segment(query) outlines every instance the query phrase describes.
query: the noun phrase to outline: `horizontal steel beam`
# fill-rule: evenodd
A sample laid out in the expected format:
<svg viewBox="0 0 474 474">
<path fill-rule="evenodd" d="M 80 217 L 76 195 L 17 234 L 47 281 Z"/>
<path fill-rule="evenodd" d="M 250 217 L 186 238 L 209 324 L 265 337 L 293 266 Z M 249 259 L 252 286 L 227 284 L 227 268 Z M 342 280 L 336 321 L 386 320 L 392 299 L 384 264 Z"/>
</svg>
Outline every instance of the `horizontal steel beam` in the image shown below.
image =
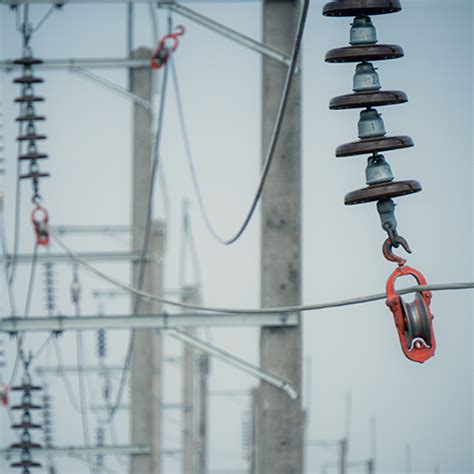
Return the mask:
<svg viewBox="0 0 474 474">
<path fill-rule="evenodd" d="M 60 376 L 64 374 L 75 374 L 79 371 L 77 366 L 39 366 L 35 368 L 35 372 L 40 376 L 47 375 L 53 375 Z M 121 373 L 123 370 L 123 366 L 117 365 L 111 365 L 102 367 L 98 366 L 81 366 L 80 368 L 81 372 L 94 373 L 112 372 Z M 181 357 L 165 357 L 164 359 L 165 363 L 176 364 L 181 363 Z"/>
<path fill-rule="evenodd" d="M 289 68 L 291 61 L 289 56 L 241 33 L 180 4 L 170 1 L 160 1 L 157 6 L 161 8 L 166 8 L 219 34 L 235 42 L 261 54 L 284 64 Z"/>
<path fill-rule="evenodd" d="M 172 403 L 163 403 L 160 405 L 162 410 L 184 410 L 186 406 L 182 404 Z M 94 404 L 89 407 L 89 410 L 97 412 L 106 411 L 110 411 L 112 406 L 106 405 L 100 405 Z M 116 408 L 122 411 L 126 410 L 130 410 L 130 405 L 121 405 Z"/>
<path fill-rule="evenodd" d="M 130 251 L 107 251 L 85 252 L 79 252 L 74 256 L 84 260 L 91 261 L 115 262 L 132 261 L 138 261 L 141 257 L 141 250 L 134 250 Z M 7 264 L 14 259 L 19 264 L 29 264 L 35 258 L 37 262 L 52 261 L 50 262 L 66 263 L 74 261 L 70 255 L 66 253 L 38 253 L 34 258 L 34 254 L 30 253 L 18 254 L 14 257 L 11 253 L 7 257 Z M 160 260 L 160 258 L 148 255 L 145 260 Z"/>
<path fill-rule="evenodd" d="M 53 447 L 49 448 L 44 447 L 40 448 L 31 448 L 32 456 L 67 456 L 90 455 L 131 455 L 150 454 L 151 450 L 150 446 L 144 445 L 119 445 L 115 446 L 92 447 L 76 446 Z M 6 456 L 19 454 L 22 449 L 14 448 L 0 449 L 0 455 Z M 169 450 L 168 454 L 175 454 L 175 450 Z"/>
<path fill-rule="evenodd" d="M 137 58 L 71 58 L 43 59 L 41 57 L 43 63 L 35 65 L 35 69 L 73 69 L 77 68 L 96 69 L 127 68 L 149 68 L 149 59 Z M 13 63 L 13 59 L 0 61 L 0 70 L 10 72 L 23 67 Z"/>
<path fill-rule="evenodd" d="M 269 314 L 239 314 L 217 313 L 191 313 L 168 314 L 166 313 L 145 315 L 83 316 L 79 317 L 69 316 L 33 317 L 26 318 L 18 317 L 0 319 L 0 332 L 15 333 L 29 331 L 37 331 L 60 332 L 67 330 L 125 329 L 167 329 L 179 327 L 211 327 L 234 326 L 292 326 L 298 324 L 298 315 L 293 313 Z"/>
<path fill-rule="evenodd" d="M 50 228 L 52 232 L 61 235 L 67 234 L 88 233 L 128 233 L 132 231 L 132 226 L 128 225 L 51 225 Z"/>
</svg>

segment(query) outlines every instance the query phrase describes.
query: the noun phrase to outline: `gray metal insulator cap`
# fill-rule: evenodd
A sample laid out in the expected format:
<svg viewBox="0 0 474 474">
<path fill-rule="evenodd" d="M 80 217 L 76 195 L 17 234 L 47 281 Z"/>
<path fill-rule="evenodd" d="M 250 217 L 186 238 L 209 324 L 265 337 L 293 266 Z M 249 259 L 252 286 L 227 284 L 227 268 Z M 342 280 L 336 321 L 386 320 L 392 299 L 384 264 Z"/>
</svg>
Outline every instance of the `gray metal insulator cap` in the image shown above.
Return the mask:
<svg viewBox="0 0 474 474">
<path fill-rule="evenodd" d="M 370 63 L 359 63 L 356 67 L 356 71 L 353 80 L 353 92 L 367 92 L 380 90 L 381 86 L 378 74 L 375 67 Z"/>
<path fill-rule="evenodd" d="M 356 16 L 354 21 L 351 25 L 350 36 L 350 45 L 377 44 L 377 36 L 375 27 L 372 22 L 370 17 L 366 16 Z"/>
</svg>

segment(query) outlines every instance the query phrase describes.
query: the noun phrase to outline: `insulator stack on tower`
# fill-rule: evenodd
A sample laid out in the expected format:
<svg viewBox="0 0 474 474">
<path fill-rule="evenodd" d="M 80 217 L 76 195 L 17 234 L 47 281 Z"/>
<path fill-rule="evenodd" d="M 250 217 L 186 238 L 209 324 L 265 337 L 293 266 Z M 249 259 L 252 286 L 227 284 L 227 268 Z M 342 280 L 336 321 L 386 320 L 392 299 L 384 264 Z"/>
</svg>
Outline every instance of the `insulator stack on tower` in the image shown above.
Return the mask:
<svg viewBox="0 0 474 474">
<path fill-rule="evenodd" d="M 43 435 L 44 443 L 45 447 L 50 448 L 53 446 L 53 430 L 52 407 L 52 399 L 50 394 L 44 392 L 42 398 L 42 411 L 43 431 Z"/>
<path fill-rule="evenodd" d="M 393 247 L 403 246 L 405 250 L 410 251 L 407 243 L 397 232 L 397 224 L 394 213 L 395 205 L 392 199 L 398 197 L 419 192 L 422 188 L 419 182 L 414 180 L 395 181 L 392 171 L 382 152 L 412 147 L 414 143 L 410 137 L 405 135 L 397 136 L 388 135 L 381 115 L 376 108 L 385 106 L 405 103 L 409 100 L 404 92 L 395 90 L 383 90 L 376 68 L 372 62 L 401 58 L 405 55 L 401 46 L 390 44 L 379 44 L 375 27 L 370 16 L 400 12 L 401 8 L 399 0 L 336 0 L 326 4 L 323 9 L 323 15 L 330 17 L 354 17 L 350 31 L 350 46 L 330 50 L 326 55 L 326 63 L 356 63 L 355 73 L 353 79 L 353 93 L 336 97 L 330 101 L 330 110 L 361 109 L 358 125 L 358 136 L 360 140 L 340 145 L 336 150 L 336 157 L 348 157 L 369 154 L 366 171 L 366 181 L 367 187 L 350 192 L 345 197 L 345 205 L 352 205 L 376 201 L 383 228 L 387 233 Z"/>
<path fill-rule="evenodd" d="M 101 448 L 105 446 L 105 431 L 103 427 L 99 426 L 98 428 L 97 426 L 96 437 L 96 441 L 97 447 Z M 105 459 L 103 454 L 98 454 L 96 457 L 96 464 L 98 468 L 104 467 L 104 461 Z"/>
<path fill-rule="evenodd" d="M 44 288 L 43 286 L 44 294 L 44 300 L 45 308 L 50 316 L 54 315 L 56 312 L 56 290 L 55 292 L 54 262 L 48 261 L 43 263 L 44 275 Z"/>
<path fill-rule="evenodd" d="M 22 125 L 20 128 L 21 132 L 17 139 L 19 141 L 26 144 L 26 151 L 21 153 L 18 157 L 20 161 L 28 163 L 28 171 L 20 175 L 20 179 L 27 179 L 32 181 L 33 191 L 33 203 L 39 204 L 41 197 L 39 190 L 39 183 L 42 178 L 49 177 L 49 173 L 41 172 L 39 166 L 39 161 L 48 158 L 47 154 L 43 153 L 38 150 L 38 142 L 45 140 L 46 136 L 37 132 L 37 122 L 44 121 L 45 117 L 36 113 L 36 104 L 44 101 L 44 98 L 35 94 L 34 87 L 38 84 L 43 83 L 43 79 L 38 77 L 34 76 L 33 71 L 34 66 L 42 63 L 42 61 L 33 57 L 30 46 L 25 46 L 23 57 L 14 61 L 15 64 L 23 66 L 23 76 L 14 79 L 14 83 L 21 84 L 21 95 L 15 99 L 15 102 L 20 104 L 20 115 L 15 119 Z"/>
<path fill-rule="evenodd" d="M 41 425 L 33 423 L 32 418 L 32 412 L 37 411 L 43 408 L 33 402 L 33 394 L 42 390 L 41 386 L 37 386 L 33 385 L 27 369 L 29 365 L 26 365 L 26 370 L 21 385 L 11 387 L 11 392 L 22 392 L 22 396 L 21 403 L 11 407 L 12 410 L 22 411 L 22 415 L 20 423 L 12 425 L 12 429 L 21 430 L 20 438 L 18 442 L 11 445 L 11 449 L 21 450 L 21 457 L 19 461 L 11 463 L 11 467 L 21 469 L 22 474 L 30 474 L 32 468 L 40 468 L 42 464 L 33 461 L 31 450 L 41 448 L 41 445 L 32 441 L 31 430 L 41 430 Z"/>
<path fill-rule="evenodd" d="M 107 350 L 107 346 L 106 331 L 103 329 L 99 329 L 97 332 L 97 357 L 101 360 L 105 359 L 106 358 Z"/>
</svg>

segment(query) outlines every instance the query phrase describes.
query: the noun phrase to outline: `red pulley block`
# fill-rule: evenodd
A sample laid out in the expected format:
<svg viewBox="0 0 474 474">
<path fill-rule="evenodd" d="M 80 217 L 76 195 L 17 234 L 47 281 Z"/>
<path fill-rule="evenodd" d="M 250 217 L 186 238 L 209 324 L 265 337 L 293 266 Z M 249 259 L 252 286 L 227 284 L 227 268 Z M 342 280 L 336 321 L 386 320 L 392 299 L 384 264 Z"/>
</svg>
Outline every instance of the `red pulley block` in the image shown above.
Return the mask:
<svg viewBox="0 0 474 474">
<path fill-rule="evenodd" d="M 415 293 L 415 298 L 411 303 L 407 303 L 395 290 L 395 283 L 397 279 L 402 276 L 413 276 L 417 281 L 419 285 L 427 285 L 425 277 L 417 270 L 405 265 L 405 259 L 400 259 L 398 263 L 399 265 L 390 276 L 387 281 L 386 287 L 387 297 L 386 303 L 393 314 L 403 352 L 408 359 L 416 362 L 423 363 L 434 355 L 436 346 L 435 338 L 432 324 L 433 316 L 430 309 L 430 303 L 432 295 L 430 291 L 420 291 Z"/>
</svg>

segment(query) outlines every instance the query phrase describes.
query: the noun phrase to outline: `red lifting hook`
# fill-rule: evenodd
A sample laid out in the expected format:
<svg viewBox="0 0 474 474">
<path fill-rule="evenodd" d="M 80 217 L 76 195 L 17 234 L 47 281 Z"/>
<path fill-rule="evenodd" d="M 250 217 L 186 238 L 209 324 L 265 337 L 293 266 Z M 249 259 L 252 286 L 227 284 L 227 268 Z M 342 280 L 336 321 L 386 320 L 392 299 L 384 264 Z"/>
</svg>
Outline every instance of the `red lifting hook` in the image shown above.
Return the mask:
<svg viewBox="0 0 474 474">
<path fill-rule="evenodd" d="M 402 276 L 413 276 L 417 281 L 419 285 L 427 285 L 425 277 L 417 270 L 405 265 L 406 261 L 403 259 L 394 255 L 391 251 L 391 245 L 389 239 L 388 240 L 384 245 L 384 255 L 388 258 L 387 253 L 391 258 L 388 260 L 397 261 L 398 266 L 390 276 L 387 281 L 386 288 L 387 298 L 386 303 L 393 314 L 403 352 L 408 359 L 416 362 L 423 363 L 434 355 L 436 346 L 435 338 L 432 324 L 433 316 L 430 309 L 430 303 L 432 295 L 430 291 L 416 291 L 414 301 L 408 304 L 395 290 L 395 283 L 397 279 Z"/>
<path fill-rule="evenodd" d="M 31 216 L 32 221 L 34 229 L 36 236 L 36 244 L 38 245 L 45 246 L 49 244 L 49 240 L 50 236 L 49 231 L 49 223 L 48 225 L 49 218 L 47 210 L 41 205 L 37 204 L 33 210 Z"/>
<path fill-rule="evenodd" d="M 174 52 L 179 45 L 179 36 L 182 36 L 185 32 L 184 26 L 178 25 L 174 33 L 170 33 L 166 35 L 161 38 L 150 59 L 150 65 L 152 69 L 159 69 L 166 64 L 169 58 L 170 53 Z M 172 40 L 172 43 L 168 46 L 166 46 L 166 40 Z"/>
</svg>

